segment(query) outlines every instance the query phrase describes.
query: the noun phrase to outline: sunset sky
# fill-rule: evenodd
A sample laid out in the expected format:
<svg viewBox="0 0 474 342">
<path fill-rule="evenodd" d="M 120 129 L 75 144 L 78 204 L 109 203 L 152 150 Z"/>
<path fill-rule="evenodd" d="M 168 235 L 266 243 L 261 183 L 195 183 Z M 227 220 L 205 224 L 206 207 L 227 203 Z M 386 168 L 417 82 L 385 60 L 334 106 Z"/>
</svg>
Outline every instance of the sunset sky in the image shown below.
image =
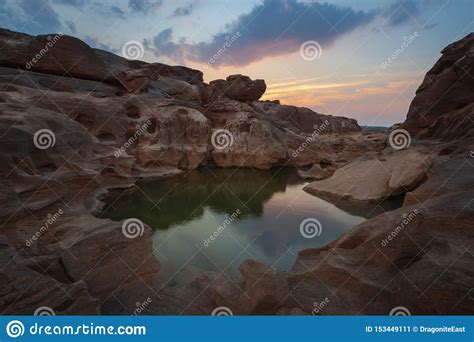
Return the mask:
<svg viewBox="0 0 474 342">
<path fill-rule="evenodd" d="M 474 31 L 474 2 L 470 0 L 422 0 L 416 1 L 336 0 L 327 2 L 295 0 L 241 0 L 237 1 L 211 0 L 125 0 L 119 1 L 79 0 L 0 0 L 0 21 L 2 27 L 31 34 L 61 33 L 75 36 L 86 41 L 89 45 L 121 54 L 123 45 L 130 41 L 137 41 L 144 47 L 143 61 L 179 64 L 203 70 L 206 82 L 238 73 L 265 79 L 268 87 L 263 99 L 280 99 L 282 103 L 308 107 L 321 113 L 354 117 L 362 124 L 377 125 L 390 125 L 404 120 L 410 102 L 424 75 L 439 57 L 444 46 Z M 314 59 L 308 57 L 300 47 L 307 42 L 318 43 L 321 48 Z M 227 49 L 210 63 L 211 59 L 225 44 Z"/>
</svg>

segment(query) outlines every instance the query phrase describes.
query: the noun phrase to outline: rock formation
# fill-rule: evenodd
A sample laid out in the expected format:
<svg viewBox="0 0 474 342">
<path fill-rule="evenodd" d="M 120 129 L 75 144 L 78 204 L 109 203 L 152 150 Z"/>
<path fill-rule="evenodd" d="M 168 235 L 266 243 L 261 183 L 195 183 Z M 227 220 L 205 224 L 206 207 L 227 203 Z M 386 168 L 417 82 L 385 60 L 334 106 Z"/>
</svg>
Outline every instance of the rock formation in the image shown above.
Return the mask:
<svg viewBox="0 0 474 342">
<path fill-rule="evenodd" d="M 238 314 L 311 314 L 314 303 L 328 299 L 325 314 L 384 314 L 393 306 L 404 305 L 415 313 L 463 314 L 473 312 L 468 293 L 473 284 L 472 233 L 472 167 L 466 151 L 473 151 L 472 108 L 472 35 L 445 48 L 441 59 L 428 74 L 416 96 L 403 126 L 417 137 L 431 140 L 415 140 L 408 151 L 393 151 L 385 142 L 385 133 L 363 133 L 355 120 L 316 113 L 308 109 L 259 100 L 266 88 L 265 82 L 238 75 L 205 84 L 202 72 L 184 67 L 127 60 L 105 51 L 94 49 L 76 38 L 65 36 L 33 36 L 0 29 L 2 52 L 0 59 L 0 186 L 1 208 L 0 257 L 2 265 L 0 307 L 2 314 L 32 314 L 36 307 L 49 306 L 58 314 L 133 314 L 138 303 L 150 299 L 146 314 L 209 314 L 218 305 L 230 306 Z M 377 200 L 392 195 L 406 193 L 405 206 L 364 222 L 327 247 L 300 251 L 296 264 L 290 272 L 280 272 L 254 261 L 248 261 L 241 265 L 242 279 L 233 282 L 211 273 L 202 274 L 183 288 L 165 288 L 156 277 L 161 266 L 152 254 L 151 229 L 145 225 L 134 226 L 136 234 L 126 232 L 127 223 L 95 218 L 91 213 L 101 207 L 97 197 L 113 187 L 130 187 L 139 178 L 172 176 L 200 166 L 267 168 L 274 166 L 319 167 L 334 175 L 313 188 L 334 191 L 351 198 Z M 377 167 L 376 182 L 362 183 L 350 190 L 327 186 L 348 182 L 341 173 L 360 175 L 359 170 Z M 431 162 L 420 165 L 420 153 L 429 154 Z M 400 231 L 400 221 L 410 220 Z"/>
<path fill-rule="evenodd" d="M 215 80 L 210 82 L 210 86 L 214 88 L 213 91 L 217 92 L 218 94 L 222 94 L 226 97 L 233 100 L 242 101 L 251 101 L 258 100 L 265 93 L 266 87 L 265 81 L 260 79 L 253 81 L 248 76 L 238 75 L 231 75 L 226 78 L 226 80 Z"/>
<path fill-rule="evenodd" d="M 402 127 L 410 131 L 413 135 L 422 138 L 441 139 L 447 141 L 459 139 L 463 137 L 469 138 L 473 136 L 474 109 L 473 105 L 474 91 L 474 80 L 473 76 L 474 70 L 474 32 L 459 41 L 451 44 L 441 51 L 442 56 L 426 75 L 421 85 L 418 89 L 415 97 L 410 106 L 407 118 Z"/>
<path fill-rule="evenodd" d="M 387 155 L 383 157 L 364 160 L 358 160 L 346 165 L 338 170 L 328 179 L 321 181 L 312 183 L 304 188 L 306 191 L 313 194 L 338 200 L 349 200 L 373 202 L 379 202 L 390 197 L 402 195 L 409 191 L 413 190 L 422 182 L 427 179 L 432 161 L 430 155 L 413 149 L 403 151 Z"/>
</svg>

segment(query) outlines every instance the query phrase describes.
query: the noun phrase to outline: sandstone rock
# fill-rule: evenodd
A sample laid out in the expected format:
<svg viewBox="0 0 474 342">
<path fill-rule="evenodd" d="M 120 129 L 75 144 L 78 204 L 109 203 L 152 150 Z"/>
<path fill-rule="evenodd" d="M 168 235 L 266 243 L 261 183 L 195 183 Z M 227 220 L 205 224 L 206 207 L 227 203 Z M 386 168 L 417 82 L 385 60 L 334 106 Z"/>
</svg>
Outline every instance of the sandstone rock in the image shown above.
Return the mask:
<svg viewBox="0 0 474 342">
<path fill-rule="evenodd" d="M 279 103 L 257 101 L 253 104 L 258 110 L 269 115 L 275 116 L 285 121 L 286 124 L 294 129 L 317 136 L 322 135 L 326 135 L 336 133 L 342 133 L 359 132 L 361 129 L 356 120 L 343 117 L 337 117 L 329 115 L 325 115 L 317 113 L 307 108 L 284 105 L 280 105 Z"/>
<path fill-rule="evenodd" d="M 153 80 L 150 83 L 150 88 L 164 94 L 169 98 L 174 98 L 187 101 L 192 101 L 198 103 L 198 104 L 202 102 L 201 88 L 199 86 L 190 84 L 184 81 L 179 80 L 163 76 Z"/>
<path fill-rule="evenodd" d="M 228 141 L 232 142 L 228 147 L 222 148 L 215 148 L 212 152 L 212 157 L 217 166 L 224 167 L 236 166 L 245 167 L 253 167 L 261 169 L 269 169 L 271 166 L 281 164 L 286 160 L 287 152 L 285 147 L 272 134 L 273 129 L 267 122 L 254 119 L 243 119 L 226 125 L 224 128 L 230 132 L 232 138 Z"/>
<path fill-rule="evenodd" d="M 335 158 L 336 154 L 334 148 L 337 138 L 327 141 L 320 136 L 307 134 L 295 127 L 290 126 L 283 120 L 275 116 L 270 115 L 251 105 L 221 97 L 219 100 L 213 102 L 206 109 L 205 114 L 209 119 L 213 127 L 226 129 L 230 134 L 229 140 L 232 144 L 213 149 L 212 154 L 213 161 L 219 166 L 226 167 L 236 166 L 266 169 L 276 165 L 283 165 L 289 163 L 296 166 L 303 166 L 310 165 L 328 158 Z"/>
<path fill-rule="evenodd" d="M 318 194 L 337 199 L 375 202 L 390 197 L 401 195 L 413 189 L 426 179 L 432 160 L 430 156 L 415 150 L 405 150 L 376 159 L 362 160 L 353 162 L 337 170 L 331 178 L 322 181 L 314 182 L 306 186 L 304 190 L 310 193 L 318 195 Z"/>
<path fill-rule="evenodd" d="M 219 80 L 211 81 L 210 85 L 215 88 L 218 94 L 222 94 L 231 99 L 239 101 L 249 101 L 258 100 L 264 93 L 266 89 L 266 85 L 264 81 L 260 79 L 256 80 L 251 80 L 248 76 L 238 75 L 231 75 L 226 78 L 226 80 Z"/>
<path fill-rule="evenodd" d="M 245 306 L 252 312 L 273 312 L 281 302 L 286 299 L 289 294 L 288 286 L 285 275 L 277 272 L 276 269 L 264 264 L 251 260 L 247 260 L 240 265 L 239 269 L 244 281 L 245 298 L 249 298 L 251 306 Z"/>
<path fill-rule="evenodd" d="M 147 66 L 154 74 L 182 81 L 191 84 L 199 85 L 203 83 L 203 74 L 201 71 L 182 66 L 170 66 L 165 64 L 159 63 L 152 63 L 147 65 Z"/>
<path fill-rule="evenodd" d="M 471 137 L 474 133 L 474 111 L 473 107 L 474 97 L 474 79 L 470 76 L 474 71 L 474 33 L 471 33 L 462 39 L 451 44 L 442 50 L 442 56 L 426 75 L 423 82 L 418 89 L 417 93 L 410 106 L 406 120 L 402 126 L 414 136 L 422 138 L 442 138 L 446 140 L 460 139 L 464 137 Z"/>
<path fill-rule="evenodd" d="M 168 77 L 185 83 L 203 85 L 203 75 L 201 71 L 181 66 L 170 66 L 159 63 L 150 64 L 139 61 L 130 61 L 106 51 L 91 48 L 87 44 L 76 38 L 65 35 L 44 35 L 34 36 L 0 29 L 0 42 L 3 47 L 0 59 L 0 66 L 13 67 L 49 74 L 123 85 L 129 91 L 135 93 L 145 90 L 150 79 L 156 80 L 161 76 Z"/>
<path fill-rule="evenodd" d="M 65 35 L 45 35 L 33 36 L 2 29 L 0 31 L 0 42 L 2 45 L 2 55 L 0 58 L 0 66 L 15 67 L 61 76 L 70 76 L 86 79 L 99 81 L 114 82 L 115 78 L 109 71 L 103 62 L 95 53 L 95 51 L 79 39 Z"/>
<path fill-rule="evenodd" d="M 142 69 L 132 69 L 123 71 L 117 74 L 117 78 L 126 89 L 130 92 L 135 93 L 139 93 L 147 89 L 150 81 L 150 75 Z"/>
<path fill-rule="evenodd" d="M 148 108 L 153 108 L 148 112 L 156 121 L 154 132 L 148 132 L 146 139 L 137 150 L 137 161 L 140 165 L 145 167 L 153 164 L 163 166 L 173 166 L 180 169 L 194 169 L 204 162 L 209 148 L 209 143 L 210 129 L 208 119 L 201 113 L 194 109 L 175 106 L 170 106 L 162 108 L 158 108 L 150 103 Z"/>
<path fill-rule="evenodd" d="M 0 261 L 3 267 L 0 277 L 1 292 L 0 297 L 0 310 L 3 315 L 33 315 L 36 309 L 46 307 L 53 310 L 56 315 L 95 315 L 100 313 L 98 300 L 91 295 L 83 281 L 65 283 L 54 278 L 60 278 L 64 271 L 60 266 L 56 267 L 44 264 L 41 257 L 37 256 L 19 255 L 15 249 L 10 243 L 5 235 L 0 235 Z M 52 274 L 55 267 L 57 271 L 52 278 L 46 272 Z M 10 234 L 3 229 L 2 233 Z"/>
<path fill-rule="evenodd" d="M 137 230 L 137 237 L 131 238 L 126 236 L 120 223 L 95 218 L 89 215 L 75 217 L 57 226 L 55 230 L 55 237 L 58 243 L 53 243 L 47 248 L 51 251 L 57 250 L 62 255 L 62 263 L 67 271 L 69 278 L 75 281 L 82 280 L 87 284 L 90 292 L 102 302 L 118 289 L 119 284 L 124 299 L 140 287 L 160 288 L 156 275 L 160 268 L 160 263 L 153 257 L 151 241 L 151 229 L 145 225 L 143 231 Z M 134 297 L 138 300 L 138 293 Z M 116 295 L 117 301 L 121 299 Z M 119 302 L 115 305 L 120 306 Z"/>
<path fill-rule="evenodd" d="M 313 181 L 326 179 L 327 178 L 331 177 L 332 175 L 336 170 L 336 168 L 331 166 L 324 168 L 317 164 L 315 164 L 308 170 L 299 170 L 298 172 L 301 177 L 307 180 Z"/>
<path fill-rule="evenodd" d="M 252 260 L 247 260 L 240 265 L 239 269 L 243 279 L 243 283 L 240 288 L 236 287 L 234 282 L 224 282 L 212 288 L 212 295 L 217 305 L 231 308 L 234 313 L 246 315 L 253 314 L 262 314 L 275 312 L 280 304 L 286 299 L 289 294 L 288 286 L 286 278 L 284 274 L 278 272 L 273 268 L 268 265 Z"/>
</svg>

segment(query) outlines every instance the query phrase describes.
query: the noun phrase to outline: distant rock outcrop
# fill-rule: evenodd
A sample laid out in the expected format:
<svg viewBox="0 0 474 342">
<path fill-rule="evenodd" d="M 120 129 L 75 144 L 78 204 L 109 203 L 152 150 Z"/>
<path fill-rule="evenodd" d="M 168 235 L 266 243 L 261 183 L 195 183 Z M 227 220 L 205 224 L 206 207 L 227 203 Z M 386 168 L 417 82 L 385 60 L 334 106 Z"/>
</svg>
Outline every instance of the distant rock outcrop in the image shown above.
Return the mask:
<svg viewBox="0 0 474 342">
<path fill-rule="evenodd" d="M 242 101 L 251 101 L 258 100 L 264 94 L 266 90 L 266 86 L 265 81 L 260 79 L 256 80 L 251 80 L 250 77 L 241 75 L 231 75 L 226 78 L 226 80 L 215 80 L 210 82 L 210 85 L 218 92 L 233 100 Z"/>
</svg>

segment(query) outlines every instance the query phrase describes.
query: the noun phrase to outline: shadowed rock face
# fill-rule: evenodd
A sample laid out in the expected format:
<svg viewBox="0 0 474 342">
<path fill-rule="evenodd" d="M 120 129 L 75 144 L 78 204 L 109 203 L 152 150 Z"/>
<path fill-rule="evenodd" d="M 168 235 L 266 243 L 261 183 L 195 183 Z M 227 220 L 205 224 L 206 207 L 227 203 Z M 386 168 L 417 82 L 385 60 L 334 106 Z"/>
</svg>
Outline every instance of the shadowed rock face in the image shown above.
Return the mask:
<svg viewBox="0 0 474 342">
<path fill-rule="evenodd" d="M 251 101 L 258 100 L 264 93 L 266 89 L 266 85 L 264 80 L 258 80 L 252 81 L 248 76 L 238 75 L 232 75 L 227 77 L 225 81 L 223 80 L 216 80 L 211 82 L 210 85 L 214 87 L 217 92 L 221 93 L 227 97 L 234 100 L 241 101 Z"/>
<path fill-rule="evenodd" d="M 76 38 L 68 36 L 56 35 L 50 35 L 32 36 L 1 29 L 0 34 L 0 43 L 2 46 L 2 54 L 0 58 L 0 65 L 36 71 L 61 76 L 71 76 L 84 79 L 112 82 L 114 81 L 114 77 L 103 62 L 88 45 Z"/>
<path fill-rule="evenodd" d="M 464 137 L 468 138 L 474 136 L 474 109 L 473 105 L 474 99 L 474 32 L 443 49 L 441 57 L 426 75 L 411 104 L 406 120 L 402 126 L 415 136 L 422 138 L 433 138 L 442 139 L 446 141 Z"/>
<path fill-rule="evenodd" d="M 111 188 L 131 186 L 137 178 L 168 177 L 201 166 L 270 168 L 279 165 L 341 167 L 351 162 L 399 155 L 384 144 L 385 134 L 363 135 L 355 120 L 319 114 L 307 109 L 258 100 L 265 91 L 265 82 L 238 75 L 207 85 L 199 70 L 128 60 L 104 51 L 92 49 L 77 38 L 62 36 L 44 53 L 35 57 L 50 40 L 0 29 L 0 42 L 4 46 L 0 60 L 0 188 L 1 207 L 0 258 L 2 264 L 0 310 L 3 314 L 27 314 L 42 306 L 49 306 L 59 314 L 132 314 L 138 302 L 151 301 L 145 314 L 209 314 L 216 306 L 234 302 L 236 313 L 310 314 L 314 303 L 329 298 L 326 314 L 386 314 L 392 307 L 402 305 L 417 313 L 459 314 L 473 312 L 473 305 L 466 298 L 473 281 L 472 255 L 468 248 L 473 245 L 472 226 L 472 166 L 466 158 L 465 149 L 474 150 L 472 131 L 466 118 L 472 117 L 471 81 L 460 70 L 472 70 L 472 35 L 446 48 L 440 61 L 430 72 L 437 82 L 425 80 L 413 103 L 404 126 L 415 134 L 433 139 L 413 143 L 429 150 L 433 162 L 427 180 L 418 188 L 412 183 L 396 182 L 397 195 L 406 184 L 406 206 L 364 222 L 329 246 L 301 251 L 292 272 L 282 273 L 251 260 L 241 266 L 242 279 L 232 283 L 212 273 L 203 274 L 186 286 L 178 289 L 163 288 L 156 276 L 161 266 L 153 256 L 149 227 L 143 225 L 138 236 L 130 238 L 123 233 L 121 223 L 96 218 L 90 214 L 100 205 L 96 197 Z M 231 143 L 221 147 L 212 137 L 219 129 L 231 134 Z M 396 227 L 415 208 L 418 212 L 401 231 Z M 49 135 L 39 148 L 35 134 L 46 129 Z M 439 104 L 432 106 L 444 89 L 450 89 Z M 398 233 L 384 247 L 381 243 L 393 231 Z"/>
</svg>

